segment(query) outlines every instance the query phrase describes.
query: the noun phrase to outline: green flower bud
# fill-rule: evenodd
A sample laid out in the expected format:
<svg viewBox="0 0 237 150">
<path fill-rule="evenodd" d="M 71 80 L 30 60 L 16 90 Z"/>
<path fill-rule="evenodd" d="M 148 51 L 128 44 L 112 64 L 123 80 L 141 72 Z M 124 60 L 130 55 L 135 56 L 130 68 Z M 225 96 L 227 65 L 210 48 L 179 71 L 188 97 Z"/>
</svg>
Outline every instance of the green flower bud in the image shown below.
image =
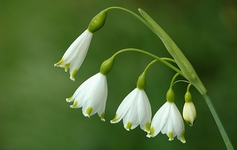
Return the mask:
<svg viewBox="0 0 237 150">
<path fill-rule="evenodd" d="M 185 102 L 192 102 L 192 96 L 190 92 L 188 91 L 186 92 L 184 98 L 185 96 Z"/>
<path fill-rule="evenodd" d="M 196 113 L 196 109 L 192 101 L 192 96 L 190 92 L 188 90 L 185 94 L 184 99 L 185 97 L 185 103 L 183 109 L 183 117 L 186 122 L 191 126 L 193 126 L 194 123 L 196 119 L 197 114 Z"/>
<path fill-rule="evenodd" d="M 112 70 L 114 62 L 114 57 L 110 57 L 110 58 L 104 61 L 101 65 L 100 69 L 100 73 L 103 73 L 101 74 L 106 75 Z"/>
<path fill-rule="evenodd" d="M 171 87 L 167 92 L 166 94 L 166 98 L 167 102 L 173 103 L 175 98 L 175 95 L 173 90 L 172 89 Z"/>
<path fill-rule="evenodd" d="M 102 11 L 95 16 L 91 21 L 88 27 L 88 30 L 92 33 L 96 32 L 97 31 L 103 27 L 104 26 L 107 14 L 108 11 L 106 10 L 104 10 Z"/>
<path fill-rule="evenodd" d="M 143 90 L 145 86 L 146 80 L 146 76 L 144 72 L 139 76 L 137 83 L 137 88 L 141 90 Z"/>
</svg>

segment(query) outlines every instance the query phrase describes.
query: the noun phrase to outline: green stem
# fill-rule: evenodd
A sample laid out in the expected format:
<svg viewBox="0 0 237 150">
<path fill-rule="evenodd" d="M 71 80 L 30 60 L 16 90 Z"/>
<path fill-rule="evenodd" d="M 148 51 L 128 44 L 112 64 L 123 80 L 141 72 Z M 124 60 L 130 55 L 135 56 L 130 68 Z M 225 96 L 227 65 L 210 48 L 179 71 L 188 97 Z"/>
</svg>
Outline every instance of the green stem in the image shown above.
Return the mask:
<svg viewBox="0 0 237 150">
<path fill-rule="evenodd" d="M 104 9 L 107 11 L 114 9 L 118 9 L 127 12 L 132 15 L 144 24 L 160 38 L 164 44 L 168 51 L 175 60 L 180 69 L 182 73 L 181 75 L 187 79 L 188 79 L 190 83 L 191 83 L 197 88 L 199 92 L 203 95 L 207 92 L 204 86 L 199 78 L 196 73 L 194 69 L 190 63 L 178 47 L 163 29 L 147 14 L 142 10 L 140 9 L 138 9 L 143 18 L 135 13 L 127 9 L 120 7 L 119 7 L 113 6 L 115 7 L 111 7 Z"/>
<path fill-rule="evenodd" d="M 228 150 L 234 150 L 234 149 L 221 122 L 213 106 L 210 98 L 207 94 L 207 92 L 204 86 L 197 75 L 195 71 L 190 63 L 170 37 L 166 34 L 160 26 L 148 15 L 142 10 L 140 8 L 139 10 L 141 14 L 145 19 L 144 21 L 144 19 L 133 12 L 127 9 L 120 7 L 110 7 L 105 10 L 117 9 L 125 11 L 131 14 L 139 20 L 144 24 L 158 36 L 162 41 L 169 52 L 174 58 L 177 61 L 172 61 L 178 64 L 182 71 L 181 71 L 177 68 L 166 61 L 170 61 L 171 60 L 165 60 L 156 56 L 156 55 L 150 53 L 139 49 L 132 48 L 124 49 L 114 54 L 114 56 L 122 52 L 127 51 L 134 51 L 143 53 L 152 57 L 160 61 L 172 69 L 178 73 L 173 77 L 173 79 L 172 80 L 176 78 L 176 75 L 180 74 L 181 75 L 190 81 L 198 90 L 203 96 L 212 114 L 221 134 L 224 141 Z"/>
<path fill-rule="evenodd" d="M 175 60 L 178 66 L 182 72 L 184 76 L 201 94 L 203 95 L 208 92 L 207 91 L 206 89 L 199 78 L 193 67 L 186 57 L 179 48 L 164 30 L 149 16 L 146 12 L 141 9 L 139 9 L 140 14 L 141 14 L 146 21 L 150 24 L 150 27 L 148 28 L 152 28 L 152 31 L 160 38 L 167 50 Z"/>
<path fill-rule="evenodd" d="M 125 8 L 121 7 L 113 6 L 114 7 L 109 7 L 104 10 L 110 11 L 108 10 L 116 9 L 121 10 L 127 12 L 132 15 L 144 24 L 151 30 L 154 32 L 154 30 L 151 25 L 140 16 L 133 12 Z"/>
<path fill-rule="evenodd" d="M 160 60 L 156 59 L 152 61 L 151 61 L 146 67 L 142 73 L 139 77 L 137 83 L 137 88 L 140 89 L 144 89 L 146 80 L 145 77 L 146 79 L 146 74 L 149 68 L 155 63 L 159 61 Z M 170 61 L 175 63 L 176 62 L 172 59 L 168 58 L 160 58 L 163 60 Z"/>
<path fill-rule="evenodd" d="M 159 61 L 156 59 L 154 60 L 147 65 L 143 72 L 144 73 L 146 74 L 147 70 L 155 63 Z"/>
<path fill-rule="evenodd" d="M 170 84 L 170 89 L 172 89 L 172 87 L 174 83 L 174 82 L 177 77 L 178 76 L 181 74 L 177 73 L 176 73 L 173 77 Z"/>
<path fill-rule="evenodd" d="M 149 68 L 155 63 L 159 61 L 160 60 L 156 59 L 154 60 L 147 65 L 143 72 L 146 73 Z M 173 59 L 169 58 L 159 58 L 165 61 L 169 61 L 175 63 L 175 61 Z"/>
<path fill-rule="evenodd" d="M 167 58 L 161 58 L 153 54 L 143 50 L 135 48 L 125 48 L 127 49 L 123 49 L 116 52 L 112 57 L 114 57 L 119 54 L 121 53 L 130 51 L 142 53 L 152 57 L 156 59 L 164 64 L 176 72 L 183 76 L 183 73 L 177 68 L 168 62 L 169 61 L 176 63 L 175 62 L 173 59 Z"/>
<path fill-rule="evenodd" d="M 221 122 L 215 109 L 210 98 L 206 93 L 205 95 L 203 95 L 204 98 L 208 106 L 215 121 L 220 132 L 225 144 L 227 149 L 230 150 L 234 150 L 234 147 L 233 147 L 231 142 Z"/>
<path fill-rule="evenodd" d="M 189 90 L 192 84 L 190 82 L 187 87 L 187 92 L 189 92 Z"/>
<path fill-rule="evenodd" d="M 137 88 L 143 90 L 144 90 L 146 81 L 146 74 L 148 70 L 154 63 L 158 62 L 158 60 L 156 59 L 154 60 L 148 64 L 142 73 L 139 77 L 137 81 Z"/>
</svg>

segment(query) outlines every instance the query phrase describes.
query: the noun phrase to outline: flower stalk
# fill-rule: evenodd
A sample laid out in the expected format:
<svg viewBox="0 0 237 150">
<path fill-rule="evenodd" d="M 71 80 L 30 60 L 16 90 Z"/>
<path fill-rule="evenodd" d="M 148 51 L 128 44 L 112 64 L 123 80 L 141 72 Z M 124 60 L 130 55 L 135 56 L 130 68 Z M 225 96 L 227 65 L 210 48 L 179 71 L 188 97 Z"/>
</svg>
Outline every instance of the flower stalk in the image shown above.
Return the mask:
<svg viewBox="0 0 237 150">
<path fill-rule="evenodd" d="M 205 87 L 199 78 L 196 72 L 188 60 L 182 52 L 174 42 L 162 28 L 145 12 L 141 9 L 139 9 L 140 14 L 144 17 L 144 21 L 141 17 L 134 13 L 124 8 L 116 7 L 111 7 L 107 9 L 120 9 L 125 11 L 131 14 L 143 23 L 150 29 L 161 39 L 168 51 L 175 60 L 181 71 L 175 71 L 186 78 L 200 93 L 204 98 L 211 112 L 218 127 L 228 150 L 232 150 L 234 149 L 224 128 L 215 110 L 210 98 L 207 93 L 207 91 Z M 176 68 L 170 67 L 174 70 L 176 70 Z"/>
<path fill-rule="evenodd" d="M 203 97 L 205 100 L 214 119 L 220 132 L 226 146 L 227 150 L 234 150 L 234 148 L 225 130 L 223 125 L 222 124 L 220 119 L 215 109 L 213 104 L 212 103 L 211 98 L 207 95 L 209 94 L 205 94 L 204 96 L 203 94 Z"/>
</svg>

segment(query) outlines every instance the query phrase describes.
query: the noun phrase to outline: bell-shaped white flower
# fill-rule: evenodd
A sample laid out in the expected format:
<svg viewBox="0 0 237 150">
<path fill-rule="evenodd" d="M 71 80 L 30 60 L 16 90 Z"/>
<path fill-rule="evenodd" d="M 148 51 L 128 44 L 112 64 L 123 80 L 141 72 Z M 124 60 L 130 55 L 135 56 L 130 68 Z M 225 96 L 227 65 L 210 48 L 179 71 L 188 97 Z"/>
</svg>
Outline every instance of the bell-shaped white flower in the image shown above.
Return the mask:
<svg viewBox="0 0 237 150">
<path fill-rule="evenodd" d="M 126 96 L 118 108 L 114 119 L 110 121 L 112 122 L 110 123 L 116 123 L 123 119 L 124 128 L 129 131 L 130 130 L 136 128 L 139 124 L 141 128 L 141 129 L 147 132 L 149 132 L 150 127 L 151 115 L 151 108 L 150 103 L 146 94 L 144 90 L 136 88 Z"/>
<path fill-rule="evenodd" d="M 191 126 L 193 126 L 194 123 L 196 119 L 196 109 L 192 101 L 192 95 L 189 91 L 189 89 L 191 85 L 190 83 L 187 88 L 187 90 L 184 97 L 185 101 L 185 103 L 183 109 L 183 117 L 186 122 Z"/>
<path fill-rule="evenodd" d="M 89 48 L 91 40 L 93 36 L 93 33 L 92 33 L 87 29 L 72 43 L 64 54 L 61 60 L 55 64 L 53 65 L 55 66 L 64 68 L 67 73 L 68 68 L 69 70 L 70 68 L 70 79 L 74 81 L 76 72 L 78 71 L 85 58 Z"/>
<path fill-rule="evenodd" d="M 185 102 L 183 109 L 183 117 L 186 122 L 191 126 L 192 126 L 195 121 L 196 117 L 196 109 L 193 103 L 194 102 Z"/>
<path fill-rule="evenodd" d="M 186 141 L 184 137 L 184 132 L 185 132 L 183 120 L 181 115 L 179 111 L 174 102 L 169 102 L 167 101 L 156 113 L 153 118 L 151 124 L 151 130 L 147 137 L 153 137 L 157 135 L 160 131 L 163 134 L 167 134 L 167 137 L 168 135 L 170 142 L 176 135 L 181 142 L 185 143 Z"/>
<path fill-rule="evenodd" d="M 95 114 L 97 112 L 102 121 L 104 121 L 104 113 L 106 104 L 108 89 L 107 84 L 107 80 L 106 76 L 100 73 L 98 73 L 88 79 L 79 86 L 79 87 L 71 97 L 66 99 L 67 102 L 73 102 L 73 104 L 69 107 L 74 108 L 81 108 L 82 106 L 82 111 L 84 115 L 84 116 L 89 117 Z"/>
</svg>

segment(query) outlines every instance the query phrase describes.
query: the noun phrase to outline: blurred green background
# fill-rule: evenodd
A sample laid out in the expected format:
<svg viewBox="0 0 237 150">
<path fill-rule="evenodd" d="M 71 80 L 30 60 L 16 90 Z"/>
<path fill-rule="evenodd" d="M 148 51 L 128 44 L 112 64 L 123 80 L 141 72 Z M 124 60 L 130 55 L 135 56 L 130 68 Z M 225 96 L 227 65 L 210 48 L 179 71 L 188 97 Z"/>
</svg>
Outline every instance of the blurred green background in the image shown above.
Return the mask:
<svg viewBox="0 0 237 150">
<path fill-rule="evenodd" d="M 110 6 L 121 6 L 137 12 L 137 8 L 141 8 L 151 15 L 172 38 L 188 58 L 193 65 L 207 89 L 230 138 L 234 147 L 237 147 L 237 120 L 236 116 L 237 110 L 237 77 L 237 12 L 235 0 L 177 0 L 132 0 L 128 1 L 122 0 L 25 0 L 18 1 L 14 0 L 0 0 L 0 7 L 0 110 L 0 150 L 14 150 L 51 149 L 63 150 L 67 149 L 74 150 L 122 150 L 135 149 L 139 150 L 170 149 L 194 150 L 219 149 L 226 149 L 223 141 L 203 98 L 195 89 L 191 88 L 193 99 L 197 109 L 197 119 L 193 127 L 185 126 L 187 143 L 183 144 L 176 139 L 169 143 L 167 136 L 160 134 L 151 139 L 146 138 L 146 134 L 139 127 L 129 132 L 124 129 L 122 122 L 114 125 L 108 122 L 114 117 L 117 108 L 124 97 L 135 88 L 137 78 L 151 59 L 144 55 L 133 53 L 125 53 L 118 56 L 114 67 L 108 78 L 109 93 L 106 107 L 105 122 L 101 122 L 96 114 L 89 119 L 84 117 L 80 109 L 70 109 L 64 98 L 71 96 L 78 86 L 88 78 L 99 71 L 100 64 L 118 50 L 127 47 L 135 47 L 147 50 L 161 57 L 170 57 L 159 39 L 141 23 L 129 14 L 118 10 L 110 11 L 104 27 L 94 35 L 87 57 L 77 74 L 75 82 L 70 81 L 69 74 L 60 68 L 54 68 L 53 64 L 59 61 L 67 48 L 86 28 L 93 16 L 103 9 Z M 148 72 L 146 90 L 152 106 L 153 115 L 165 101 L 165 95 L 174 72 L 158 62 Z M 183 96 L 187 85 L 179 82 L 174 88 L 176 95 L 176 104 L 181 112 L 184 103 Z"/>
</svg>

